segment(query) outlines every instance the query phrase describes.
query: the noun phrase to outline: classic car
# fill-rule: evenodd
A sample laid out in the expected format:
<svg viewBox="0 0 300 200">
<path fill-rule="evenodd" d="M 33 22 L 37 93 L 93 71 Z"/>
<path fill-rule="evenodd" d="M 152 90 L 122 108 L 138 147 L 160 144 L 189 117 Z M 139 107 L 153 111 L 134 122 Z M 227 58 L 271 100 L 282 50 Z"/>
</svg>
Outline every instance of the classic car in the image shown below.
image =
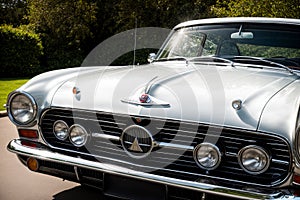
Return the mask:
<svg viewBox="0 0 300 200">
<path fill-rule="evenodd" d="M 101 189 L 105 195 L 127 199 L 283 199 L 300 198 L 300 33 L 300 19 L 260 18 L 219 18 L 188 21 L 177 25 L 171 32 L 159 51 L 149 57 L 149 64 L 136 66 L 82 67 L 52 71 L 37 76 L 9 95 L 6 106 L 10 120 L 16 125 L 20 137 L 8 143 L 8 150 L 16 154 L 21 162 L 32 171 L 58 177 Z"/>
</svg>

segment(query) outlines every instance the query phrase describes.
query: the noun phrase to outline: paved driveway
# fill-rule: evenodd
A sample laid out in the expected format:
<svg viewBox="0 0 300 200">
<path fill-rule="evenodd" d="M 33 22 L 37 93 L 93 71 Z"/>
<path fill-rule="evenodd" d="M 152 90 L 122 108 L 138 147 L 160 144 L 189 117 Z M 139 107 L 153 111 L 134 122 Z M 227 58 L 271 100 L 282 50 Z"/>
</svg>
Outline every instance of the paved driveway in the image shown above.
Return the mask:
<svg viewBox="0 0 300 200">
<path fill-rule="evenodd" d="M 16 129 L 14 125 L 12 125 L 7 117 L 2 117 L 0 120 L 0 199 L 3 200 L 80 200 L 84 199 L 93 200 L 103 200 L 104 198 L 102 194 L 97 190 L 89 189 L 68 181 L 63 181 L 57 178 L 45 175 L 34 173 L 30 171 L 20 163 L 15 155 L 6 150 L 7 145 L 10 140 L 18 137 Z"/>
</svg>

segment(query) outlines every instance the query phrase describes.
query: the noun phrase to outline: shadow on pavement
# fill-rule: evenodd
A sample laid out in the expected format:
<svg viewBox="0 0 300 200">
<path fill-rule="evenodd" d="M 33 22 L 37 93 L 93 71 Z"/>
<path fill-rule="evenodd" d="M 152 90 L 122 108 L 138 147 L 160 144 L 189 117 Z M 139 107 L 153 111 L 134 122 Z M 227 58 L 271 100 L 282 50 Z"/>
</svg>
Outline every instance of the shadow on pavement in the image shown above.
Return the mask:
<svg viewBox="0 0 300 200">
<path fill-rule="evenodd" d="M 103 194 L 101 190 L 99 190 L 87 187 L 82 186 L 78 186 L 67 190 L 63 191 L 53 196 L 53 200 L 85 200 L 83 199 L 92 200 L 113 200 L 112 198 L 106 197 Z"/>
</svg>

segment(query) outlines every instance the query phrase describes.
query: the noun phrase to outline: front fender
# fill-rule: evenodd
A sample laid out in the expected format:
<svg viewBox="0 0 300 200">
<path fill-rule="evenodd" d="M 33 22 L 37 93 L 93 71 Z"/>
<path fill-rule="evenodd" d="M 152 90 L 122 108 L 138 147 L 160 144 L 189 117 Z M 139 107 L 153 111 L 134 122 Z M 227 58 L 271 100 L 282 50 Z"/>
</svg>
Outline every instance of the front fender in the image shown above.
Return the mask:
<svg viewBox="0 0 300 200">
<path fill-rule="evenodd" d="M 294 150 L 294 146 L 296 127 L 298 122 L 297 121 L 299 111 L 300 99 L 300 79 L 298 79 L 293 82 L 281 90 L 272 97 L 266 105 L 262 113 L 259 124 L 258 129 L 259 131 L 266 132 L 274 133 L 282 136 L 286 138 L 290 143 Z"/>
</svg>

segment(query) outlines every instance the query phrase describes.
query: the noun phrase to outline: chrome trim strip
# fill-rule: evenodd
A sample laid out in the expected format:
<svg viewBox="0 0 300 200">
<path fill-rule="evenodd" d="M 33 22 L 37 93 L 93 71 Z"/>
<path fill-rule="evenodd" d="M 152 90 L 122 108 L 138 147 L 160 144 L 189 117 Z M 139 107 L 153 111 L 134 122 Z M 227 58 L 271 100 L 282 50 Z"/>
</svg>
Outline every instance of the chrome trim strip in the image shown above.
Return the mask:
<svg viewBox="0 0 300 200">
<path fill-rule="evenodd" d="M 169 148 L 183 150 L 193 151 L 194 149 L 194 147 L 192 146 L 184 145 L 169 143 L 161 142 L 157 141 L 153 141 L 153 146 L 156 147 Z M 98 138 L 105 139 L 113 141 L 121 141 L 121 138 L 117 136 L 114 136 L 101 133 L 91 133 L 92 137 Z"/>
<path fill-rule="evenodd" d="M 192 146 L 183 145 L 177 144 L 169 143 L 154 141 L 154 146 L 157 147 L 161 147 L 168 148 L 177 149 L 184 150 L 193 151 L 194 149 L 194 147 Z"/>
<path fill-rule="evenodd" d="M 120 141 L 120 137 L 111 135 L 109 135 L 101 133 L 92 133 L 92 135 L 91 133 L 92 137 L 97 138 L 105 139 L 113 141 Z"/>
<path fill-rule="evenodd" d="M 275 159 L 271 159 L 272 161 L 272 162 L 286 165 L 289 165 L 289 163 L 287 162 Z"/>
<path fill-rule="evenodd" d="M 226 187 L 193 181 L 189 181 L 172 178 L 136 171 L 130 169 L 109 164 L 91 161 L 76 157 L 73 157 L 53 152 L 47 149 L 43 148 L 34 148 L 21 145 L 21 140 L 15 139 L 8 144 L 7 148 L 10 152 L 43 160 L 55 162 L 89 169 L 99 171 L 106 173 L 114 174 L 124 176 L 131 178 L 139 179 L 167 185 L 179 187 L 187 189 L 196 190 L 196 191 L 231 197 L 242 199 L 272 199 L 293 198 L 292 194 L 284 194 L 280 191 L 275 191 L 272 193 L 267 193 L 254 191 L 250 191 Z"/>
<path fill-rule="evenodd" d="M 137 101 L 129 99 L 121 99 L 121 102 L 134 105 L 141 106 L 149 106 L 156 107 L 154 106 L 163 107 L 168 107 L 171 105 L 168 103 L 155 103 L 157 102 L 149 103 L 141 103 Z"/>
<path fill-rule="evenodd" d="M 74 166 L 74 170 L 76 177 L 77 181 L 80 181 L 80 177 L 78 171 L 78 167 L 76 166 Z"/>
</svg>

